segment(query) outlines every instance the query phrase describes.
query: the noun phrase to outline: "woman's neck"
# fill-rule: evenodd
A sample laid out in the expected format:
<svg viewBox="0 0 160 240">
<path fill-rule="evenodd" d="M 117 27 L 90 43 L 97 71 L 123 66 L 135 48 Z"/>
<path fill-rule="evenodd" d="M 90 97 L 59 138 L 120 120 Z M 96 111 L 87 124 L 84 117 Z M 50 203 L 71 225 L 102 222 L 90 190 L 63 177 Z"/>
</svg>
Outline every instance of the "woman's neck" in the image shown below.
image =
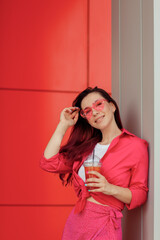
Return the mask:
<svg viewBox="0 0 160 240">
<path fill-rule="evenodd" d="M 116 125 L 114 126 L 113 126 L 108 129 L 104 129 L 102 132 L 102 139 L 100 143 L 100 144 L 107 145 L 105 144 L 110 144 L 112 140 L 116 137 L 121 134 L 122 131 L 119 129 L 117 125 Z"/>
</svg>

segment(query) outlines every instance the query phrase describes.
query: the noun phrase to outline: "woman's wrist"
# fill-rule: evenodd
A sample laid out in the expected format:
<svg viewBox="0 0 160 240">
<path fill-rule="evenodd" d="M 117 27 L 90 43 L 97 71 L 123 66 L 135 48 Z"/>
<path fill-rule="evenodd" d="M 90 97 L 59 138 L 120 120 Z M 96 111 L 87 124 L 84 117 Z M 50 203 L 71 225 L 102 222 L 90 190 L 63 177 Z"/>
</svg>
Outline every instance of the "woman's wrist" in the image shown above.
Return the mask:
<svg viewBox="0 0 160 240">
<path fill-rule="evenodd" d="M 111 184 L 110 185 L 110 190 L 108 195 L 110 195 L 125 203 L 129 204 L 130 203 L 132 198 L 132 194 L 129 188 L 125 188 Z"/>
<path fill-rule="evenodd" d="M 108 195 L 112 195 L 113 196 L 117 194 L 117 192 L 118 192 L 116 187 L 118 186 L 111 184 L 108 183 L 106 189 L 106 191 L 104 193 Z"/>
<path fill-rule="evenodd" d="M 59 131 L 64 135 L 66 131 L 67 131 L 70 126 L 68 124 L 67 125 L 65 121 L 61 120 L 59 121 L 61 122 L 59 122 L 57 127 L 58 131 Z"/>
<path fill-rule="evenodd" d="M 110 184 L 110 195 L 115 196 L 117 195 L 119 191 L 117 190 L 119 190 L 116 185 Z"/>
</svg>

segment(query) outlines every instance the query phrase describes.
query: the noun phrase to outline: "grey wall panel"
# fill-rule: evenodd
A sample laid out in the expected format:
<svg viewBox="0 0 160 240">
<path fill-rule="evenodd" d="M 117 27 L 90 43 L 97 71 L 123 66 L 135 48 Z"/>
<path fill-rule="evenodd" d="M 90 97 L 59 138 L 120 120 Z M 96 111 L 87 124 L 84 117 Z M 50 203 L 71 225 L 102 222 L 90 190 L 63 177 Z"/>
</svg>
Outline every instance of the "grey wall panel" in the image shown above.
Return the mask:
<svg viewBox="0 0 160 240">
<path fill-rule="evenodd" d="M 154 50 L 153 43 L 154 39 L 153 34 L 154 34 L 153 19 L 153 1 L 147 0 L 143 0 L 143 8 L 142 19 L 143 23 L 142 34 L 143 37 L 142 42 L 142 51 L 143 55 L 142 60 L 143 58 L 142 73 L 143 78 L 142 81 L 142 101 L 143 105 L 142 110 L 142 120 L 143 128 L 142 137 L 146 139 L 149 143 L 149 157 L 150 161 L 149 166 L 149 191 L 147 204 L 144 205 L 143 210 L 143 240 L 149 240 L 153 239 L 154 233 L 154 204 L 154 156 L 154 110 L 154 56 L 153 52 Z"/>
<path fill-rule="evenodd" d="M 154 238 L 155 240 L 159 240 L 160 238 L 160 184 L 160 133 L 160 1 L 158 0 L 154 0 L 154 11 L 153 9 L 154 15 Z"/>
<path fill-rule="evenodd" d="M 141 135 L 141 21 L 140 0 L 131 1 L 133 0 L 120 0 L 120 37 L 120 48 L 121 56 L 120 60 L 121 64 L 121 110 L 122 120 L 124 127 L 135 134 L 139 136 Z M 123 230 L 124 240 L 141 240 L 141 209 L 139 208 L 130 212 L 126 211 L 125 214 L 125 223 L 123 226 Z M 133 231 L 134 228 L 137 231 Z"/>
<path fill-rule="evenodd" d="M 120 29 L 120 33 L 121 39 L 120 37 L 121 67 L 121 108 L 122 120 L 128 130 L 132 131 L 139 136 L 141 132 L 141 29 L 141 25 L 140 20 L 141 22 L 140 1 L 138 0 L 120 0 L 120 22 L 121 20 Z"/>
<path fill-rule="evenodd" d="M 119 38 L 120 40 L 119 31 L 120 20 L 119 17 L 120 17 L 119 12 L 119 1 L 115 0 L 113 0 L 112 3 L 112 41 L 112 64 L 112 79 L 116 80 L 114 81 L 112 81 L 112 89 L 114 89 L 114 97 L 118 105 L 120 110 L 121 110 L 120 95 L 120 50 L 119 43 L 120 45 Z"/>
<path fill-rule="evenodd" d="M 112 1 L 112 33 L 115 33 L 112 36 L 112 49 L 116 49 L 118 53 L 113 52 L 115 57 L 119 52 L 119 66 L 114 62 L 115 58 L 112 59 L 112 70 L 117 71 L 120 77 L 115 78 L 116 74 L 112 72 L 112 94 L 115 99 L 118 91 L 119 93 L 119 99 L 122 122 L 125 128 L 139 136 L 141 135 L 141 69 L 141 20 L 140 1 L 124 0 L 118 1 L 114 0 L 116 1 Z M 141 208 L 139 208 L 128 212 L 127 210 L 123 211 L 124 216 L 122 224 L 123 226 L 123 240 L 141 240 Z M 119 12 L 119 24 L 115 21 L 114 17 L 117 19 L 114 15 L 116 11 Z M 116 43 L 114 39 L 116 37 L 120 37 L 116 41 Z M 119 8 L 119 11 L 116 9 Z"/>
<path fill-rule="evenodd" d="M 123 240 L 149 240 L 154 239 L 153 229 L 154 209 L 154 161 L 153 157 L 154 131 L 153 118 L 154 114 L 153 89 L 154 85 L 152 81 L 154 77 L 153 68 L 153 1 L 145 0 L 112 0 L 112 94 L 113 98 L 118 99 L 117 101 L 120 105 L 121 116 L 124 127 L 138 136 L 147 140 L 150 146 L 150 170 L 149 174 L 150 178 L 149 185 L 150 191 L 147 203 L 143 207 L 128 211 L 126 208 L 123 212 L 124 214 L 123 223 Z"/>
</svg>

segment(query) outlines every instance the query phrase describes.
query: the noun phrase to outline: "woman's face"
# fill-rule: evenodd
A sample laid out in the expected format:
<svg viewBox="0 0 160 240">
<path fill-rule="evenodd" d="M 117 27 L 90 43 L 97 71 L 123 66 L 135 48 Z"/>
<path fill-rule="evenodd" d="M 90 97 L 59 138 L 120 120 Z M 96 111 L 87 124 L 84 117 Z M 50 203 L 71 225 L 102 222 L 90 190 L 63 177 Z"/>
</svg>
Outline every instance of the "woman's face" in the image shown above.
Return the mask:
<svg viewBox="0 0 160 240">
<path fill-rule="evenodd" d="M 113 120 L 115 123 L 114 117 L 114 113 L 116 109 L 115 105 L 111 102 L 104 101 L 104 106 L 102 110 L 97 110 L 93 108 L 92 109 L 92 113 L 90 118 L 88 119 L 87 120 L 90 125 L 95 128 L 102 130 L 110 125 L 112 122 Z M 104 99 L 105 99 L 101 94 L 97 92 L 92 92 L 94 93 L 90 93 L 85 97 L 84 97 L 81 103 L 81 109 L 83 110 L 87 108 L 87 107 L 91 107 L 95 105 L 93 104 L 97 102 L 97 100 Z"/>
</svg>

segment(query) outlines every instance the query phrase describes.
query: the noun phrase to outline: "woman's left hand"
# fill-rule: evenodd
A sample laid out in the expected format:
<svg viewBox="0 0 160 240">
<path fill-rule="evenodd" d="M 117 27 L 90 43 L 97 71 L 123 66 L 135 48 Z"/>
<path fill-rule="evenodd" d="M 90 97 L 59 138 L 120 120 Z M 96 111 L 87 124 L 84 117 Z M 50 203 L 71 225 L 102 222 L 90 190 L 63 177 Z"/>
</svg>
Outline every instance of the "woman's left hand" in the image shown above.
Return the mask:
<svg viewBox="0 0 160 240">
<path fill-rule="evenodd" d="M 98 172 L 96 171 L 88 171 L 87 175 L 88 174 L 92 174 L 96 176 L 94 177 L 88 178 L 85 183 L 85 186 L 88 187 L 93 187 L 96 189 L 89 189 L 90 192 L 101 192 L 108 195 L 112 195 L 112 187 L 113 185 L 108 182 L 105 177 Z"/>
</svg>

